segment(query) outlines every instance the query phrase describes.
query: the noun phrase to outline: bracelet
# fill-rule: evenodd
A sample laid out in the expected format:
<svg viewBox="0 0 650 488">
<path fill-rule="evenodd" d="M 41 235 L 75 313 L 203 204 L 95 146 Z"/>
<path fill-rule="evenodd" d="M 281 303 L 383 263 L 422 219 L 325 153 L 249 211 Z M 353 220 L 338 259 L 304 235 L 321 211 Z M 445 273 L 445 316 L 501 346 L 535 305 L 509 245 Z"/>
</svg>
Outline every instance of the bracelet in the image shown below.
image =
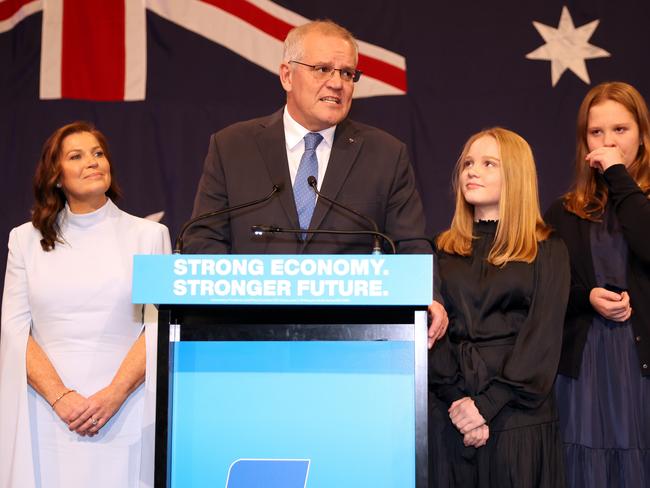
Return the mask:
<svg viewBox="0 0 650 488">
<path fill-rule="evenodd" d="M 54 409 L 55 404 L 65 396 L 70 393 L 75 392 L 77 391 L 73 389 L 69 389 L 59 395 L 51 404 L 52 409 Z"/>
</svg>

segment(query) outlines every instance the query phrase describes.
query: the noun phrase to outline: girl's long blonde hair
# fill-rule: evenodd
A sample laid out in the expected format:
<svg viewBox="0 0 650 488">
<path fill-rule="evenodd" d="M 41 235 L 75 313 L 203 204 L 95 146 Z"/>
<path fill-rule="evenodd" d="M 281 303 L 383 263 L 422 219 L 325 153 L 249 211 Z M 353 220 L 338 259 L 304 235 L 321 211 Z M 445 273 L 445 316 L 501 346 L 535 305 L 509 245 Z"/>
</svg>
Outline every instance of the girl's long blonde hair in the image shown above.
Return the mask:
<svg viewBox="0 0 650 488">
<path fill-rule="evenodd" d="M 511 261 L 532 262 L 537 256 L 538 242 L 547 239 L 551 231 L 544 223 L 540 211 L 535 163 L 530 146 L 521 136 L 509 130 L 499 127 L 494 127 L 475 134 L 467 141 L 457 162 L 452 182 L 456 197 L 456 207 L 450 228 L 439 235 L 436 241 L 437 247 L 444 252 L 466 256 L 471 255 L 473 238 L 474 207 L 465 200 L 460 185 L 460 177 L 466 157 L 472 144 L 481 137 L 493 137 L 499 146 L 501 154 L 502 185 L 499 203 L 499 220 L 492 248 L 488 256 L 488 262 L 496 266 L 503 266 Z"/>
</svg>

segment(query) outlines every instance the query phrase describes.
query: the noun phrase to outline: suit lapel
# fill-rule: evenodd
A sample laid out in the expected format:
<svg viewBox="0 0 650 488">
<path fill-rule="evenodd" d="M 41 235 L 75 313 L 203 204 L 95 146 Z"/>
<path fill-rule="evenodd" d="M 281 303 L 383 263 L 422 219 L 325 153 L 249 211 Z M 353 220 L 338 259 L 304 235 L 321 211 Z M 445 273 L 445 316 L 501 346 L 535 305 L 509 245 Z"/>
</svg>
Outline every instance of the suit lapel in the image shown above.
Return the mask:
<svg viewBox="0 0 650 488">
<path fill-rule="evenodd" d="M 292 228 L 299 228 L 297 213 L 292 188 L 288 164 L 284 131 L 282 119 L 283 110 L 280 110 L 269 117 L 266 122 L 262 124 L 260 130 L 256 136 L 256 141 L 262 158 L 268 170 L 271 180 L 274 184 L 279 186 L 281 190 L 278 196 L 289 223 Z M 269 222 L 269 224 L 282 226 L 282 222 Z"/>
<path fill-rule="evenodd" d="M 325 176 L 321 188 L 321 192 L 331 199 L 335 200 L 343 185 L 363 144 L 362 138 L 358 136 L 356 127 L 346 119 L 337 126 Z M 310 227 L 315 229 L 319 228 L 324 218 L 330 210 L 332 205 L 324 200 L 319 198 L 313 214 Z"/>
</svg>

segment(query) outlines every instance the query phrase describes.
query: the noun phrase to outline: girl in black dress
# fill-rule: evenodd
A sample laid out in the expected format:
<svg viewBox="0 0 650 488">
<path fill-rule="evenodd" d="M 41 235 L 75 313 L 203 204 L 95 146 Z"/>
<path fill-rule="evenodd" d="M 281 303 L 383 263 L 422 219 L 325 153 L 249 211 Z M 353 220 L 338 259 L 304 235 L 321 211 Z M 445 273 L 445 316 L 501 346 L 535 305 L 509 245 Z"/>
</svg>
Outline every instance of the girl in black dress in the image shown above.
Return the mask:
<svg viewBox="0 0 650 488">
<path fill-rule="evenodd" d="M 430 354 L 430 384 L 441 426 L 431 444 L 439 447 L 432 485 L 507 488 L 545 487 L 556 488 L 565 486 L 558 421 L 552 390 L 560 354 L 562 326 L 568 297 L 570 276 L 567 250 L 560 240 L 551 236 L 540 215 L 535 164 L 530 147 L 519 135 L 501 128 L 493 128 L 472 136 L 465 145 L 455 171 L 456 210 L 450 228 L 436 239 L 442 294 L 449 317 L 448 335 L 435 344 Z"/>
<path fill-rule="evenodd" d="M 571 260 L 571 290 L 556 390 L 566 457 L 567 484 L 572 487 L 607 488 L 611 487 L 644 488 L 650 486 L 650 156 L 650 119 L 645 101 L 635 88 L 625 83 L 613 82 L 598 85 L 588 92 L 578 112 L 576 163 L 576 176 L 573 189 L 549 209 L 547 218 L 567 244 Z"/>
</svg>

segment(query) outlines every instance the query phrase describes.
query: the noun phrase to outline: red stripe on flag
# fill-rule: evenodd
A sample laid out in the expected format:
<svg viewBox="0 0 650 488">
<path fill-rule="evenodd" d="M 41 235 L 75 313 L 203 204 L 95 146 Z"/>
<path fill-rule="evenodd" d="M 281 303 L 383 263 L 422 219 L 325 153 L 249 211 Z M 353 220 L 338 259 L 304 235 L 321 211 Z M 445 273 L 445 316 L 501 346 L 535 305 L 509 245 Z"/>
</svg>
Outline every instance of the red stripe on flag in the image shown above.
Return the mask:
<svg viewBox="0 0 650 488">
<path fill-rule="evenodd" d="M 206 3 L 221 9 L 231 14 L 252 25 L 258 29 L 283 42 L 288 33 L 294 26 L 275 17 L 256 6 L 245 1 L 239 0 L 200 0 Z"/>
<path fill-rule="evenodd" d="M 294 26 L 275 17 L 256 6 L 245 1 L 237 0 L 200 0 L 206 3 L 223 10 L 235 16 L 277 39 L 283 41 L 288 33 Z M 359 54 L 359 69 L 363 71 L 365 75 L 372 77 L 403 91 L 407 90 L 406 71 L 375 58 Z"/>
<path fill-rule="evenodd" d="M 359 58 L 358 69 L 362 71 L 364 75 L 374 78 L 401 90 L 406 92 L 407 88 L 406 71 L 378 59 L 361 54 L 359 54 Z"/>
<path fill-rule="evenodd" d="M 0 2 L 0 22 L 8 19 L 18 12 L 18 10 L 27 4 L 32 2 L 34 0 L 5 0 L 4 2 Z"/>
<path fill-rule="evenodd" d="M 62 76 L 61 91 L 62 98 L 108 101 L 124 99 L 125 69 L 125 7 L 124 0 L 63 0 L 63 21 L 61 75 Z"/>
</svg>

